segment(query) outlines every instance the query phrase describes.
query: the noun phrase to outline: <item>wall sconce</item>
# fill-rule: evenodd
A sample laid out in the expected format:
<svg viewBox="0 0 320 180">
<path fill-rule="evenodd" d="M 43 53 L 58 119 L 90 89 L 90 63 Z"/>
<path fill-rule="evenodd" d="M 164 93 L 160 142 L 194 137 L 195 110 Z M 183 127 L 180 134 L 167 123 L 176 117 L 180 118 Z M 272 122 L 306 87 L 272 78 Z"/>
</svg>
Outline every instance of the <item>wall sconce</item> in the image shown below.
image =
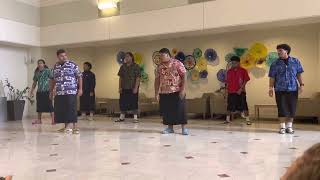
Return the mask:
<svg viewBox="0 0 320 180">
<path fill-rule="evenodd" d="M 121 0 L 98 0 L 98 4 L 99 16 L 102 17 L 107 17 L 119 15 L 120 10 L 119 9 L 119 1 Z"/>
<path fill-rule="evenodd" d="M 117 8 L 117 3 L 113 1 L 108 1 L 110 2 L 102 2 L 98 4 L 98 9 L 100 10 L 104 10 L 108 9 Z"/>
</svg>

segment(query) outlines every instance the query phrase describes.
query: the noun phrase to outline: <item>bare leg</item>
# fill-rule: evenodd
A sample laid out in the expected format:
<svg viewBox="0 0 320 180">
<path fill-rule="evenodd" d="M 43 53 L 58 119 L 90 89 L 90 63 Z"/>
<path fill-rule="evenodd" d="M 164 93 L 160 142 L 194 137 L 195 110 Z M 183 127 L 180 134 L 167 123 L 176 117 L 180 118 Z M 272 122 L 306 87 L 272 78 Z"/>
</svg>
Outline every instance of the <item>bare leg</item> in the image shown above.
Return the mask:
<svg viewBox="0 0 320 180">
<path fill-rule="evenodd" d="M 54 113 L 52 111 L 50 114 L 52 122 L 51 123 L 53 126 L 55 124 L 54 115 Z"/>
<path fill-rule="evenodd" d="M 38 119 L 32 122 L 32 124 L 41 124 L 42 122 L 42 113 L 40 112 L 38 112 Z"/>
</svg>

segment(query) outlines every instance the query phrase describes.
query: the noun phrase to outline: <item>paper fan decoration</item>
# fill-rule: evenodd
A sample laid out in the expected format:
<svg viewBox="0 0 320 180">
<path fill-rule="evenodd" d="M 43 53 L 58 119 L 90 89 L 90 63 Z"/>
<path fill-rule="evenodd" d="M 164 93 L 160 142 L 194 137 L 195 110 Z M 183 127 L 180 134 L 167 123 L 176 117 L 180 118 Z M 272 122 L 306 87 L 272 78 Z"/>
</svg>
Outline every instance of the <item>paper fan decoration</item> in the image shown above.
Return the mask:
<svg viewBox="0 0 320 180">
<path fill-rule="evenodd" d="M 208 71 L 206 70 L 202 71 L 200 73 L 200 78 L 204 79 L 207 78 L 208 74 Z"/>
<path fill-rule="evenodd" d="M 139 53 L 134 53 L 134 55 L 135 63 L 139 65 L 143 64 L 142 59 L 142 55 Z"/>
<path fill-rule="evenodd" d="M 159 51 L 155 51 L 152 56 L 153 62 L 155 65 L 159 65 L 161 62 L 160 55 Z"/>
<path fill-rule="evenodd" d="M 232 68 L 233 63 L 231 61 L 229 62 L 228 62 L 226 66 L 226 70 L 228 70 Z"/>
<path fill-rule="evenodd" d="M 191 69 L 190 76 L 191 81 L 193 81 L 194 82 L 199 80 L 200 78 L 200 74 L 198 70 L 197 69 L 193 69 L 192 71 Z"/>
<path fill-rule="evenodd" d="M 124 58 L 125 60 L 126 53 L 122 51 L 119 51 L 117 55 L 117 60 L 118 64 L 123 64 L 124 62 Z"/>
<path fill-rule="evenodd" d="M 226 75 L 227 71 L 224 69 L 220 69 L 217 73 L 217 78 L 219 81 L 224 83 L 226 80 Z"/>
<path fill-rule="evenodd" d="M 254 67 L 256 62 L 255 58 L 249 53 L 244 54 L 241 58 L 240 64 L 241 66 L 242 67 L 246 69 L 250 69 Z"/>
<path fill-rule="evenodd" d="M 178 49 L 177 48 L 173 48 L 172 51 L 172 55 L 175 56 L 177 55 L 178 51 Z"/>
<path fill-rule="evenodd" d="M 207 61 L 212 63 L 212 62 L 216 60 L 218 56 L 216 51 L 214 49 L 210 48 L 211 49 L 207 49 L 204 54 L 204 56 Z"/>
<path fill-rule="evenodd" d="M 198 58 L 202 57 L 202 50 L 198 48 L 194 49 L 193 53 L 193 57 L 196 59 L 200 59 Z"/>
<path fill-rule="evenodd" d="M 191 55 L 187 55 L 189 56 L 186 56 L 186 58 L 184 62 L 184 65 L 187 70 L 191 70 L 192 69 L 196 66 L 196 62 L 195 58 Z"/>
<path fill-rule="evenodd" d="M 142 72 L 146 71 L 145 70 L 145 66 L 146 65 L 143 64 L 139 65 L 141 73 Z"/>
<path fill-rule="evenodd" d="M 228 62 L 230 62 L 232 57 L 234 56 L 238 56 L 234 53 L 228 53 L 225 57 L 225 61 Z"/>
<path fill-rule="evenodd" d="M 248 50 L 248 48 L 234 48 L 234 53 L 239 57 L 240 57 L 245 54 Z"/>
<path fill-rule="evenodd" d="M 256 67 L 259 68 L 265 68 L 266 66 L 266 59 L 260 59 L 256 61 Z"/>
<path fill-rule="evenodd" d="M 186 57 L 184 53 L 180 51 L 180 53 L 179 51 L 175 57 L 175 59 L 176 59 L 182 62 L 184 61 Z"/>
<path fill-rule="evenodd" d="M 252 56 L 253 58 L 258 59 L 265 58 L 267 56 L 268 52 L 268 50 L 264 44 L 260 43 L 254 43 L 256 44 L 252 45 L 248 51 Z"/>
<path fill-rule="evenodd" d="M 149 77 L 147 73 L 143 72 L 141 74 L 141 82 L 144 83 L 148 82 L 149 81 Z"/>
<path fill-rule="evenodd" d="M 272 64 L 274 62 L 279 58 L 277 52 L 271 52 L 267 55 L 266 60 L 266 64 L 270 67 Z"/>
<path fill-rule="evenodd" d="M 201 58 L 197 61 L 197 65 L 196 65 L 198 70 L 201 71 L 207 70 L 207 66 L 208 64 L 206 60 L 207 59 Z"/>
</svg>

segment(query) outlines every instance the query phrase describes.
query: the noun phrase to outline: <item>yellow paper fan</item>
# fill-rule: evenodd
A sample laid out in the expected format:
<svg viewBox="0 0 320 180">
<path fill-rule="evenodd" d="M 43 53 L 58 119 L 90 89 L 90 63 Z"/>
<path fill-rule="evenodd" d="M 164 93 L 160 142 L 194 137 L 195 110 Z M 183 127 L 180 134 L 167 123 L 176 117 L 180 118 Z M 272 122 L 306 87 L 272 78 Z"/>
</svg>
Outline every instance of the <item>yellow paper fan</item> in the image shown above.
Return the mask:
<svg viewBox="0 0 320 180">
<path fill-rule="evenodd" d="M 254 44 L 250 47 L 250 48 L 248 52 L 253 56 L 253 58 L 257 59 L 256 60 L 264 58 L 268 55 L 268 50 L 264 44 L 260 43 L 256 43 Z"/>
<path fill-rule="evenodd" d="M 200 73 L 197 69 L 193 69 L 191 72 L 191 81 L 198 81 L 200 78 Z"/>
<path fill-rule="evenodd" d="M 197 66 L 196 64 L 197 69 L 201 72 L 202 71 L 207 70 L 207 66 L 208 64 L 206 59 L 202 57 L 197 61 Z"/>
<path fill-rule="evenodd" d="M 135 54 L 134 52 L 134 55 L 135 63 L 139 65 L 143 64 L 142 57 L 142 55 L 141 54 L 136 52 Z"/>
<path fill-rule="evenodd" d="M 260 59 L 256 61 L 256 67 L 259 68 L 265 68 L 266 66 L 266 59 Z"/>
<path fill-rule="evenodd" d="M 246 69 L 249 69 L 254 67 L 256 63 L 256 61 L 254 57 L 249 53 L 246 53 L 242 56 L 241 57 L 240 66 Z"/>
<path fill-rule="evenodd" d="M 178 52 L 178 49 L 177 48 L 173 48 L 172 51 L 172 56 L 176 56 Z"/>
</svg>

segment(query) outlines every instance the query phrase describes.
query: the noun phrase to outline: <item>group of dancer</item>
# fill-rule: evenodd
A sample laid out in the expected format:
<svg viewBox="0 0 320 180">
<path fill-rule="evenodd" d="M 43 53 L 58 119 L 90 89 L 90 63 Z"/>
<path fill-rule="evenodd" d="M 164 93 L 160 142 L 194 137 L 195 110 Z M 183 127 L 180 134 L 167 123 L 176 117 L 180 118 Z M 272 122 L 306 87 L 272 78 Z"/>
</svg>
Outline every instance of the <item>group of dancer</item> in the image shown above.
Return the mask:
<svg viewBox="0 0 320 180">
<path fill-rule="evenodd" d="M 47 67 L 43 59 L 38 60 L 38 65 L 33 78 L 34 81 L 30 95 L 34 97 L 34 90 L 38 84 L 36 99 L 37 103 L 38 120 L 34 121 L 35 124 L 41 124 L 42 113 L 47 112 L 51 113 L 52 120 L 52 124 L 63 123 L 64 127 L 58 131 L 62 132 L 79 134 L 79 130 L 77 127 L 77 96 L 80 96 L 80 105 L 81 117 L 86 119 L 89 114 L 89 120 L 93 120 L 93 116 L 95 108 L 95 87 L 96 85 L 95 74 L 91 72 L 92 66 L 88 61 L 84 63 L 84 72 L 81 72 L 79 66 L 68 58 L 65 50 L 61 49 L 57 51 L 58 61 L 51 70 Z M 154 86 L 155 92 L 155 98 L 159 101 L 160 109 L 160 113 L 163 119 L 163 124 L 167 126 L 161 133 L 168 134 L 174 133 L 174 125 L 181 125 L 181 135 L 188 135 L 190 131 L 186 128 L 187 122 L 187 117 L 185 108 L 186 70 L 183 63 L 173 58 L 170 52 L 166 47 L 159 51 L 161 63 L 156 70 Z M 289 45 L 285 44 L 281 44 L 276 47 L 279 57 L 271 66 L 269 73 L 269 95 L 271 98 L 275 94 L 280 124 L 279 134 L 294 133 L 292 124 L 295 114 L 299 91 L 302 92 L 304 86 L 301 75 L 303 71 L 300 61 L 296 58 L 290 56 L 291 49 Z M 120 122 L 125 121 L 125 117 L 128 113 L 133 114 L 134 123 L 138 123 L 138 98 L 141 73 L 139 65 L 136 64 L 132 53 L 127 52 L 124 61 L 118 73 L 119 78 L 120 110 L 120 117 L 114 122 Z M 234 119 L 235 113 L 243 113 L 246 120 L 246 125 L 251 125 L 246 97 L 246 85 L 250 78 L 247 70 L 240 66 L 240 58 L 236 56 L 231 58 L 231 67 L 227 72 L 226 80 L 227 106 L 227 114 L 225 123 L 231 123 Z M 54 98 L 54 106 L 51 105 Z"/>
</svg>

